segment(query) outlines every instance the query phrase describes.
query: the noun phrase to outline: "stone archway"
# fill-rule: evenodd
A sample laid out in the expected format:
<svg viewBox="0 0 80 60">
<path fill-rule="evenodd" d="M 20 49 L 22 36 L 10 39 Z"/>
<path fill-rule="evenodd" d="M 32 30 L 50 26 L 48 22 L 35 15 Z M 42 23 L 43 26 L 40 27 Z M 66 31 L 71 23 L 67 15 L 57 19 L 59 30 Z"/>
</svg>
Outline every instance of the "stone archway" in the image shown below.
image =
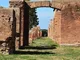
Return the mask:
<svg viewBox="0 0 80 60">
<path fill-rule="evenodd" d="M 18 1 L 16 0 L 16 1 L 10 1 L 10 7 L 13 7 L 15 9 L 15 8 L 19 8 L 20 9 L 20 13 L 19 16 L 20 16 L 20 19 L 17 20 L 20 21 L 20 24 L 19 24 L 19 33 L 20 33 L 19 38 L 21 39 L 19 41 L 20 41 L 20 46 L 25 46 L 28 45 L 29 41 L 28 41 L 28 37 L 29 35 L 28 34 L 29 34 L 29 10 L 30 8 L 36 8 L 36 7 L 51 7 L 51 8 L 55 8 L 55 14 L 57 14 L 59 12 L 60 13 L 60 16 L 59 16 L 60 17 L 60 21 L 57 22 L 61 24 L 56 27 L 59 27 L 61 29 L 59 30 L 60 32 L 58 32 L 58 29 L 56 29 L 56 32 L 58 32 L 57 34 L 60 34 L 59 39 L 57 39 L 58 37 L 57 35 L 55 39 L 56 39 L 56 41 L 58 41 L 59 44 L 74 44 L 76 40 L 76 43 L 78 43 L 80 38 L 76 38 L 79 37 L 79 34 L 77 32 L 79 32 L 78 26 L 80 26 L 80 25 L 77 25 L 76 21 L 77 21 L 77 17 L 79 17 L 79 16 L 77 16 L 79 14 L 75 12 L 76 11 L 76 9 L 78 10 L 78 8 L 75 7 L 79 7 L 79 3 L 78 2 L 71 2 L 71 1 L 67 2 L 65 0 L 64 2 L 60 2 L 60 1 L 52 1 L 52 2 L 49 2 L 49 1 L 39 1 L 39 2 L 25 2 L 25 1 Z M 72 34 L 71 30 L 72 31 L 75 32 L 75 34 Z M 71 24 L 68 24 L 69 22 L 72 21 Z M 74 39 L 72 41 L 69 40 Z M 68 34 L 69 31 L 71 32 Z M 76 20 L 75 22 L 73 20 Z M 68 28 L 68 25 L 69 25 L 69 28 Z M 76 24 L 76 26 L 74 26 Z M 75 30 L 74 28 L 76 28 Z M 72 29 L 74 29 L 74 31 Z M 76 33 L 75 31 L 77 31 Z M 76 18 L 75 15 L 76 15 Z M 72 18 L 72 17 L 74 17 Z M 73 19 L 73 18 L 75 18 Z M 28 23 L 26 24 L 26 23 Z M 64 24 L 64 23 L 66 23 Z M 71 25 L 71 24 L 73 24 Z M 27 27 L 25 28 L 25 27 Z M 77 34 L 75 35 L 75 34 Z M 75 8 L 75 9 L 74 9 Z M 74 14 L 73 13 L 74 13 Z M 76 15 L 77 14 L 77 15 Z M 57 17 L 57 16 L 56 17 Z M 56 21 L 55 21 L 56 22 Z M 79 21 L 78 21 L 79 22 Z M 68 24 L 68 25 L 67 25 Z M 73 26 L 72 26 L 73 25 Z M 71 27 L 71 28 L 70 28 Z M 71 33 L 71 34 L 70 33 Z M 74 38 L 73 37 L 74 37 Z"/>
<path fill-rule="evenodd" d="M 29 9 L 42 7 L 49 7 L 54 9 L 55 14 L 57 13 L 55 12 L 61 11 L 62 7 L 62 4 L 58 2 L 54 2 L 46 1 L 40 1 L 38 2 L 26 2 L 26 3 L 29 7 Z M 61 23 L 61 22 L 60 21 L 60 23 Z M 61 38 L 61 37 L 60 36 L 60 38 Z"/>
<path fill-rule="evenodd" d="M 15 50 L 15 45 L 16 47 L 18 41 L 19 45 L 18 43 L 18 49 L 21 46 L 27 46 L 29 43 L 28 37 L 29 35 L 29 10 L 30 8 L 43 7 L 48 7 L 55 8 L 55 17 L 56 21 L 55 19 L 56 25 L 54 22 L 54 24 L 52 24 L 52 21 L 51 20 L 51 25 L 50 25 L 51 27 L 48 29 L 52 31 L 51 28 L 52 30 L 52 26 L 53 25 L 55 24 L 56 26 L 56 30 L 55 28 L 56 32 L 55 35 L 53 35 L 55 39 L 59 44 L 64 45 L 76 45 L 80 44 L 80 4 L 79 4 L 80 2 L 76 0 L 77 1 L 72 1 L 64 0 L 63 2 L 58 0 L 50 2 L 49 1 L 45 1 L 41 2 L 42 1 L 36 2 L 26 2 L 23 0 L 10 0 L 10 9 L 8 9 L 0 8 L 0 10 L 1 16 L 0 14 L 1 19 L 0 22 L 1 20 L 2 25 L 0 26 L 3 30 L 0 31 L 0 37 L 4 36 L 2 37 L 4 38 L 0 38 L 0 45 L 3 49 L 3 47 L 6 46 L 7 46 L 7 48 L 6 47 L 5 47 L 5 48 L 4 52 L 8 49 L 8 53 L 13 53 Z M 5 29 L 7 28 L 10 34 L 6 33 Z M 7 23 L 7 27 L 2 27 L 4 26 L 3 24 L 5 24 L 6 25 Z M 1 35 L 2 31 L 4 34 L 4 31 L 6 35 L 2 34 Z M 59 16 L 56 15 L 59 14 Z M 53 38 L 51 36 L 49 37 Z M 1 15 L 4 14 L 6 15 Z M 3 45 L 4 45 L 5 46 L 1 46 Z M 51 35 L 53 34 L 49 34 Z M 59 40 L 58 38 L 59 36 Z M 9 43 L 8 41 L 9 39 Z"/>
<path fill-rule="evenodd" d="M 42 7 L 46 7 L 53 8 L 56 15 L 56 12 L 61 11 L 62 7 L 62 4 L 58 2 L 54 2 L 46 1 L 40 1 L 38 2 L 26 2 L 27 4 L 30 8 L 29 9 Z M 60 21 L 60 23 L 61 23 L 61 22 Z M 61 38 L 61 37 L 60 36 L 60 38 Z"/>
<path fill-rule="evenodd" d="M 55 10 L 55 12 L 57 8 L 57 10 L 61 10 L 62 6 L 63 5 L 58 2 L 52 2 L 46 1 L 32 2 L 18 1 L 10 1 L 10 7 L 18 8 L 16 7 L 20 8 L 20 13 L 21 11 L 20 17 L 21 15 L 20 19 L 21 23 L 20 28 L 20 33 L 19 31 L 20 35 L 20 46 L 25 46 L 29 44 L 28 37 L 29 32 L 28 34 L 29 31 L 29 9 L 33 8 L 42 7 L 46 7 L 55 8 Z M 26 27 L 26 28 L 25 29 L 25 27 Z"/>
</svg>

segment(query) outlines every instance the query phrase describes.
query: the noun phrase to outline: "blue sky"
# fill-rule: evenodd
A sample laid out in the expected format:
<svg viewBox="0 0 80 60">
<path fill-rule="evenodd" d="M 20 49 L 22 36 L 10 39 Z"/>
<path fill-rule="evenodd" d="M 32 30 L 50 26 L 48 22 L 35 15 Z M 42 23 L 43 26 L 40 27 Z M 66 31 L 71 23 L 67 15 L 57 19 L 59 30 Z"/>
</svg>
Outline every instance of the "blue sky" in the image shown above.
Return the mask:
<svg viewBox="0 0 80 60">
<path fill-rule="evenodd" d="M 8 7 L 9 5 L 9 0 L 0 0 L 0 6 Z"/>
<path fill-rule="evenodd" d="M 50 21 L 53 17 L 53 9 L 52 8 L 48 8 L 44 7 L 45 8 L 37 8 L 36 10 L 39 20 L 39 25 L 41 29 L 47 29 Z M 1 0 L 0 2 L 0 6 L 7 7 L 9 7 L 9 0 Z"/>
<path fill-rule="evenodd" d="M 53 17 L 53 9 L 52 8 L 48 8 L 44 7 L 45 8 L 37 8 L 36 12 L 37 10 L 37 14 L 39 19 L 39 25 L 41 28 L 42 29 L 47 29 L 50 21 Z"/>
</svg>

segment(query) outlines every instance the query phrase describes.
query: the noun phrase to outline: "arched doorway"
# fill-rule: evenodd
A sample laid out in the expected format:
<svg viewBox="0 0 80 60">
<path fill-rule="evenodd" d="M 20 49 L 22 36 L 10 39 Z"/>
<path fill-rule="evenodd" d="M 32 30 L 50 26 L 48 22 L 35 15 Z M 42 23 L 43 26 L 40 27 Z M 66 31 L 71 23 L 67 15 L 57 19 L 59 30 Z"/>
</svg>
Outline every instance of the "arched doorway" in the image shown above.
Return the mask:
<svg viewBox="0 0 80 60">
<path fill-rule="evenodd" d="M 28 26 L 29 24 L 29 9 L 42 7 L 47 7 L 55 9 L 53 10 L 56 11 L 61 10 L 59 8 L 55 7 L 54 8 L 54 4 L 52 8 L 52 4 L 48 1 L 43 2 L 45 1 L 43 1 L 39 2 L 41 1 L 37 2 L 29 2 L 25 3 L 26 5 L 24 12 L 25 12 L 24 15 L 25 15 L 24 24 L 24 29 L 23 32 L 24 30 L 23 37 L 23 43 L 25 47 L 25 45 L 29 44 L 29 40 L 30 39 L 25 36 L 28 36 L 29 37 L 29 26 Z M 27 25 L 28 27 L 26 28 L 25 28 Z M 50 7 L 50 5 L 51 5 L 51 6 Z M 28 7 L 27 8 L 27 6 L 28 6 Z M 27 23 L 27 24 L 26 25 L 26 23 Z M 27 44 L 26 43 L 27 41 Z"/>
</svg>

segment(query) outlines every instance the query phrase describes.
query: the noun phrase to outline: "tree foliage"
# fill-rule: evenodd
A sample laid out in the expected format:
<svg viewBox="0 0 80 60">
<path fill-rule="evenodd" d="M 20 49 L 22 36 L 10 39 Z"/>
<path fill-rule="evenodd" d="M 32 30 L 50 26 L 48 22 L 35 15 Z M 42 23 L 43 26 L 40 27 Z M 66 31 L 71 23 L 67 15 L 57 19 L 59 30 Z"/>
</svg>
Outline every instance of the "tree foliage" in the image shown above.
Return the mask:
<svg viewBox="0 0 80 60">
<path fill-rule="evenodd" d="M 0 6 L 0 8 L 5 8 L 2 6 Z"/>
<path fill-rule="evenodd" d="M 41 29 L 42 33 L 42 37 L 47 37 L 48 35 L 48 30 L 46 29 Z"/>
<path fill-rule="evenodd" d="M 37 26 L 39 23 L 36 13 L 36 9 L 34 8 L 35 9 L 30 9 L 29 14 L 29 28 L 30 30 L 33 26 Z"/>
<path fill-rule="evenodd" d="M 32 8 L 34 9 L 30 9 L 29 12 L 29 28 L 30 30 L 33 26 L 37 26 L 39 23 L 36 13 L 36 8 Z M 31 0 L 27 0 L 25 1 L 29 1 Z"/>
</svg>

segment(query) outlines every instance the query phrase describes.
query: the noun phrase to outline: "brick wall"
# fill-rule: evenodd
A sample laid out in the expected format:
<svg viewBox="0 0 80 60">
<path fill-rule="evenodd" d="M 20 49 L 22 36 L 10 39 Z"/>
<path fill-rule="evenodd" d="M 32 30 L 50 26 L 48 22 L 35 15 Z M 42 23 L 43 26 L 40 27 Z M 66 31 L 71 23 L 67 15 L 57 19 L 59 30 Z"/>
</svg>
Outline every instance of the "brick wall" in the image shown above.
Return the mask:
<svg viewBox="0 0 80 60">
<path fill-rule="evenodd" d="M 40 31 L 40 27 L 38 26 L 34 27 L 29 31 L 29 43 L 32 43 L 32 40 L 34 40 L 38 38 L 42 37 L 42 32 Z"/>
<path fill-rule="evenodd" d="M 57 10 L 59 11 L 55 10 L 54 13 L 54 19 L 51 20 L 49 25 L 48 32 L 48 37 L 49 37 L 53 40 L 59 43 L 60 43 L 61 37 L 61 11 Z"/>
<path fill-rule="evenodd" d="M 16 23 L 13 9 L 0 8 L 0 53 L 4 54 L 8 54 L 14 52 L 15 48 L 15 28 L 16 30 L 15 25 L 15 21 Z"/>
<path fill-rule="evenodd" d="M 61 44 L 79 44 L 80 42 L 80 5 L 78 4 L 70 4 L 66 5 L 66 6 L 62 11 L 61 24 Z"/>
<path fill-rule="evenodd" d="M 79 35 L 80 31 L 80 27 L 79 29 L 80 25 L 80 6 L 79 8 L 80 4 L 76 4 L 72 3 L 70 4 L 68 4 L 64 5 L 61 11 L 57 10 L 56 12 L 53 20 L 51 20 L 48 31 L 48 36 L 55 41 L 62 45 L 76 45 L 80 44 L 80 33 Z"/>
</svg>

